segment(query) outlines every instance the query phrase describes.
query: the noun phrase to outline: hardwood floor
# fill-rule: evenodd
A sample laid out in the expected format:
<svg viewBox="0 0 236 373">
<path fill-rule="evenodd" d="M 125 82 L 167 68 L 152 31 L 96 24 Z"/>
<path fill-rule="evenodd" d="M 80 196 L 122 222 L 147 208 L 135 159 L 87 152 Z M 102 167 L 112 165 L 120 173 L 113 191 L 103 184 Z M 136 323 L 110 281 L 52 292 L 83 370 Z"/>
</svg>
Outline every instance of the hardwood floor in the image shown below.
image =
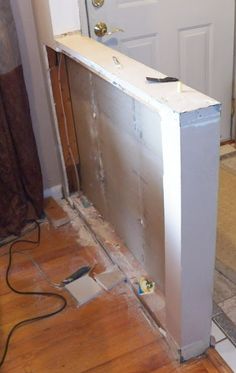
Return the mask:
<svg viewBox="0 0 236 373">
<path fill-rule="evenodd" d="M 45 290 L 58 292 L 67 298 L 68 306 L 63 312 L 46 320 L 25 326 L 17 330 L 9 346 L 9 352 L 1 372 L 28 373 L 86 373 L 160 373 L 183 372 L 199 373 L 231 372 L 213 349 L 206 356 L 182 365 L 176 362 L 173 358 L 167 344 L 157 328 L 151 324 L 140 303 L 135 296 L 127 283 L 118 286 L 110 292 L 104 292 L 98 297 L 83 307 L 78 308 L 74 301 L 66 291 L 56 289 L 51 286 L 42 274 L 25 255 L 15 254 L 11 276 L 15 286 L 20 289 L 41 291 Z M 69 224 L 56 230 L 47 223 L 42 223 L 41 228 L 41 242 L 39 246 L 33 249 L 33 245 L 19 244 L 16 250 L 32 249 L 26 252 L 31 255 L 46 275 L 53 282 L 59 282 L 83 265 L 96 263 L 95 272 L 99 272 L 109 266 L 109 260 L 100 247 L 83 233 L 79 233 Z M 10 328 L 20 320 L 54 310 L 59 305 L 59 301 L 40 297 L 28 297 L 12 293 L 7 287 L 5 281 L 5 274 L 8 257 L 3 255 L 0 259 L 0 279 L 1 283 L 0 294 L 1 309 L 0 320 L 1 329 L 0 333 L 1 351 L 4 345 L 6 336 Z M 26 238 L 33 238 L 36 232 L 30 232 Z M 0 249 L 0 255 L 7 251 L 7 246 Z"/>
</svg>

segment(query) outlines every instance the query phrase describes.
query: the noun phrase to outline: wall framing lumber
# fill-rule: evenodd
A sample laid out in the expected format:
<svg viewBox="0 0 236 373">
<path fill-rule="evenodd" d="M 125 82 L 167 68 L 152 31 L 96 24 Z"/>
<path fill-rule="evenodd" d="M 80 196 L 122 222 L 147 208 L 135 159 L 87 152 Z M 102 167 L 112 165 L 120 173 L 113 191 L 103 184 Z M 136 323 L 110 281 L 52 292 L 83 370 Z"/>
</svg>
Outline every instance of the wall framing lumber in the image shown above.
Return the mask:
<svg viewBox="0 0 236 373">
<path fill-rule="evenodd" d="M 79 154 L 76 137 L 74 123 L 73 110 L 72 112 L 70 89 L 69 89 L 66 63 L 64 55 L 56 52 L 49 47 L 46 47 L 49 68 L 53 95 L 57 118 L 63 153 L 69 188 L 69 192 L 72 193 L 79 190 L 78 180 L 79 168 Z M 67 123 L 65 123 L 63 110 L 60 93 L 59 72 L 60 67 L 61 91 L 64 105 L 64 109 Z M 68 138 L 65 127 L 67 124 Z"/>
</svg>

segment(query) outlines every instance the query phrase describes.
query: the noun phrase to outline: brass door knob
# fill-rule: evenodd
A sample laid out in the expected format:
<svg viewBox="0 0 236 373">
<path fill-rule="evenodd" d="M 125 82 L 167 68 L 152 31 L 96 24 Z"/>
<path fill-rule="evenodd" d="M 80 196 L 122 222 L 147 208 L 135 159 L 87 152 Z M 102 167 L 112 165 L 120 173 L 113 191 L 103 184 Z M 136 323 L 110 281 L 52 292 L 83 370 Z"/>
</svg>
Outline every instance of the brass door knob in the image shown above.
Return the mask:
<svg viewBox="0 0 236 373">
<path fill-rule="evenodd" d="M 106 23 L 102 22 L 100 22 L 96 24 L 94 28 L 94 32 L 98 37 L 109 36 L 115 33 L 120 32 L 124 32 L 124 30 L 119 28 L 115 28 L 110 31 L 108 31 L 108 27 L 107 27 Z"/>
<path fill-rule="evenodd" d="M 107 26 L 104 22 L 100 22 L 96 24 L 94 28 L 94 33 L 95 31 L 96 36 L 101 37 L 105 36 L 106 35 L 108 31 Z"/>
<path fill-rule="evenodd" d="M 102 7 L 104 3 L 104 0 L 92 0 L 92 3 L 94 7 Z"/>
</svg>

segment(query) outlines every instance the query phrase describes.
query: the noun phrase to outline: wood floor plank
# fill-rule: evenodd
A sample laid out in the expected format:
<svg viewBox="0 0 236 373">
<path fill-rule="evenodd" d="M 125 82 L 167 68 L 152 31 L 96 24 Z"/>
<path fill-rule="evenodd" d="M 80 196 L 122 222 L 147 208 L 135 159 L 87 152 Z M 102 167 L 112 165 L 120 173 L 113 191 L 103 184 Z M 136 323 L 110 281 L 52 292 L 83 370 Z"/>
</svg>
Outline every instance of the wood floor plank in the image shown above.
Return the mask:
<svg viewBox="0 0 236 373">
<path fill-rule="evenodd" d="M 94 311 L 87 308 L 85 315 L 82 307 L 81 312 L 75 308 L 67 310 L 64 315 L 60 315 L 53 320 L 48 320 L 46 324 L 55 325 L 47 331 L 46 335 L 39 330 L 34 338 L 24 337 L 21 332 L 21 340 L 27 353 L 23 354 L 27 363 L 28 361 L 27 355 L 33 345 L 34 353 L 38 355 L 36 360 L 31 357 L 32 361 L 32 368 L 45 372 L 50 371 L 54 366 L 56 372 L 62 372 L 65 366 L 68 371 L 82 371 L 87 370 L 98 364 L 102 364 L 108 360 L 114 359 L 128 351 L 139 348 L 144 344 L 152 342 L 156 337 L 152 330 L 148 330 L 143 334 L 143 326 L 145 326 L 146 321 L 136 306 L 127 308 L 124 304 L 123 307 L 113 308 L 113 311 L 102 316 L 101 311 L 99 319 Z M 52 366 L 53 358 L 57 354 L 61 355 L 55 366 L 55 361 Z M 80 364 L 80 369 L 74 366 L 77 357 L 79 358 Z M 55 339 L 56 330 L 59 326 L 60 335 Z M 16 353 L 14 355 L 14 364 L 18 363 Z M 70 361 L 67 361 L 67 356 L 70 356 Z M 14 351 L 14 343 L 12 349 L 12 354 Z M 22 359 L 22 354 L 18 356 Z M 69 320 L 66 317 L 67 312 Z M 101 308 L 103 306 L 101 301 Z M 46 357 L 45 350 L 47 351 Z"/>
<path fill-rule="evenodd" d="M 127 283 L 120 284 L 110 292 L 104 292 L 94 300 L 82 307 L 78 307 L 75 301 L 66 291 L 53 288 L 26 256 L 15 254 L 14 258 L 11 278 L 17 288 L 34 290 L 54 291 L 65 296 L 68 301 L 68 306 L 63 312 L 49 319 L 28 325 L 16 331 L 9 347 L 9 352 L 1 372 L 6 373 L 123 373 L 176 373 L 180 372 L 201 373 L 230 372 L 224 369 L 224 363 L 213 354 L 183 365 L 178 364 L 173 358 L 164 339 L 156 328 L 148 322 L 142 306 Z M 40 266 L 46 275 L 53 281 L 59 282 L 82 265 L 97 262 L 96 272 L 108 268 L 111 263 L 100 247 L 91 240 L 85 240 L 84 234 L 80 236 L 71 225 L 55 229 L 47 224 L 43 224 L 41 242 L 38 248 L 32 250 L 31 255 Z M 39 313 L 51 312 L 60 302 L 42 297 L 30 298 L 12 293 L 6 286 L 4 278 L 7 262 L 7 257 L 0 257 L 0 276 L 1 286 L 0 293 L 1 315 L 0 345 L 1 351 L 7 334 L 11 326 L 25 318 L 34 316 Z M 26 247 L 22 244 L 17 249 L 22 250 Z M 27 237 L 33 237 L 36 232 L 32 232 Z"/>
<path fill-rule="evenodd" d="M 149 344 L 131 352 L 123 355 L 104 364 L 91 369 L 84 373 L 102 373 L 107 372 L 118 373 L 122 372 L 129 373 L 137 373 L 152 372 L 153 370 L 158 368 L 165 364 L 169 361 L 169 357 L 166 349 L 165 349 L 156 341 Z"/>
<path fill-rule="evenodd" d="M 151 373 L 216 373 L 218 372 L 212 364 L 203 357 L 200 361 L 198 359 L 188 363 L 181 364 L 172 362 L 154 371 L 148 372 Z"/>
<path fill-rule="evenodd" d="M 232 373 L 232 370 L 227 366 L 222 358 L 214 348 L 210 348 L 207 352 L 206 354 L 207 358 L 207 361 L 209 361 L 216 367 L 217 371 L 224 373 Z"/>
</svg>

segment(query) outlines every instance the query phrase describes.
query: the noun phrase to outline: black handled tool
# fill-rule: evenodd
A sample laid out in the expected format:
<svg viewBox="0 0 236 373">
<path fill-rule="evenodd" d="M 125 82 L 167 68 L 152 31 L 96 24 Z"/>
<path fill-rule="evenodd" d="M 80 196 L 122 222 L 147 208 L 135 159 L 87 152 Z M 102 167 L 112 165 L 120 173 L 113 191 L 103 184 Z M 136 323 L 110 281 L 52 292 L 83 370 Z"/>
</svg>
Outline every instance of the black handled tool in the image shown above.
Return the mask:
<svg viewBox="0 0 236 373">
<path fill-rule="evenodd" d="M 162 83 L 175 82 L 179 81 L 179 79 L 171 77 L 159 78 L 150 77 L 146 77 L 146 80 L 151 83 Z"/>
<path fill-rule="evenodd" d="M 82 267 L 71 275 L 62 281 L 62 284 L 65 285 L 70 283 L 83 276 L 88 273 L 91 269 L 91 267 L 87 266 L 83 266 L 85 267 Z"/>
</svg>

